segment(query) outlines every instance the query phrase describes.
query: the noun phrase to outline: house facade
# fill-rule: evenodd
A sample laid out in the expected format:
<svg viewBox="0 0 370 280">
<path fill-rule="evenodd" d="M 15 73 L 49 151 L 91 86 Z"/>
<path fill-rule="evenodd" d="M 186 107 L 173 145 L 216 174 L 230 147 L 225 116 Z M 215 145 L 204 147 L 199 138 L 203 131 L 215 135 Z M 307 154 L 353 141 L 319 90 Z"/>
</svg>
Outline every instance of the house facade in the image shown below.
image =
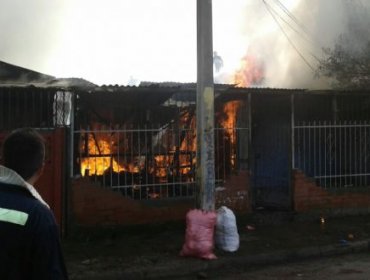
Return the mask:
<svg viewBox="0 0 370 280">
<path fill-rule="evenodd" d="M 105 86 L 98 87 L 6 86 L 0 87 L 0 141 L 9 130 L 27 125 L 37 128 L 46 136 L 48 148 L 48 162 L 50 167 L 40 182 L 40 191 L 57 214 L 58 220 L 62 225 L 96 226 L 153 223 L 184 219 L 187 211 L 195 206 L 196 185 L 195 180 L 196 150 L 195 106 L 196 84 L 148 84 L 137 87 Z M 296 89 L 241 88 L 226 85 L 215 85 L 215 151 L 216 207 L 224 205 L 241 214 L 252 213 L 262 209 L 272 211 L 289 211 L 301 213 L 352 213 L 368 212 L 370 203 L 370 91 L 312 91 Z"/>
</svg>

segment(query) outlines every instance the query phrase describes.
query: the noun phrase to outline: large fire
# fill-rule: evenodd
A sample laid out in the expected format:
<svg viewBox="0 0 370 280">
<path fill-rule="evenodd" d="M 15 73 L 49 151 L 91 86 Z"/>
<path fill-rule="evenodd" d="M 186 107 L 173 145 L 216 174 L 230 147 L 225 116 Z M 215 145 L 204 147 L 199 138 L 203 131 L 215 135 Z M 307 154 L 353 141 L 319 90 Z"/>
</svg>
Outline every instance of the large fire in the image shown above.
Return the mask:
<svg viewBox="0 0 370 280">
<path fill-rule="evenodd" d="M 240 63 L 240 67 L 235 73 L 233 77 L 233 84 L 235 84 L 239 87 L 247 87 L 260 84 L 263 81 L 264 77 L 264 68 L 262 63 L 254 56 L 250 54 L 247 54 L 241 59 Z"/>
<path fill-rule="evenodd" d="M 181 115 L 178 127 L 180 129 L 169 128 L 160 131 L 156 136 L 156 147 L 152 147 L 152 151 L 145 149 L 146 143 L 134 143 L 123 139 L 124 132 L 116 132 L 115 137 L 110 133 L 103 132 L 82 134 L 80 141 L 80 168 L 82 176 L 103 175 L 108 171 L 112 171 L 116 173 L 124 172 L 137 173 L 143 172 L 146 164 L 145 173 L 158 179 L 158 182 L 162 182 L 173 176 L 183 176 L 190 175 L 196 163 L 196 120 L 194 112 L 188 111 L 184 111 Z M 221 126 L 221 130 L 216 130 L 216 132 L 226 136 L 229 142 L 231 155 L 230 162 L 233 167 L 235 161 L 234 154 L 236 139 L 235 129 L 237 125 L 236 120 L 237 113 L 242 104 L 241 101 L 229 101 L 223 107 L 223 111 L 218 120 Z M 135 147 L 142 146 L 139 150 L 139 154 L 131 157 L 131 161 L 123 160 L 124 153 L 133 149 L 132 145 Z M 146 139 L 145 136 L 140 139 Z M 161 151 L 160 155 L 157 151 Z"/>
<path fill-rule="evenodd" d="M 165 153 L 158 155 L 152 155 L 152 159 L 148 159 L 148 154 L 137 155 L 144 160 L 152 162 L 152 166 L 148 166 L 146 172 L 158 178 L 166 178 L 171 173 L 176 176 L 189 174 L 196 163 L 196 159 L 195 155 L 196 151 L 196 124 L 195 113 L 190 110 L 182 112 L 178 126 L 180 129 L 179 133 L 169 129 L 166 131 L 167 135 L 160 132 L 157 137 L 159 142 L 163 141 L 167 138 L 180 139 L 169 145 L 163 146 Z M 82 154 L 80 158 L 80 168 L 82 176 L 89 175 L 102 175 L 108 170 L 118 173 L 124 171 L 135 173 L 141 172 L 144 167 L 144 164 L 135 163 L 135 159 L 131 158 L 131 162 L 117 162 L 118 155 L 121 151 L 116 146 L 117 139 L 112 138 L 110 134 L 106 133 L 93 134 L 89 133 L 86 139 L 81 138 L 80 145 L 80 150 Z M 249 52 L 241 59 L 239 69 L 235 72 L 232 78 L 232 83 L 240 87 L 246 87 L 261 84 L 264 78 L 264 67 L 262 62 Z M 222 127 L 222 131 L 228 140 L 230 145 L 230 162 L 231 166 L 235 166 L 236 137 L 237 113 L 242 105 L 241 101 L 230 101 L 223 106 L 223 113 L 218 121 Z M 124 150 L 129 150 L 133 148 L 127 143 Z"/>
<path fill-rule="evenodd" d="M 96 134 L 89 133 L 86 141 L 80 141 L 80 151 L 87 151 L 88 156 L 81 158 L 80 169 L 83 176 L 88 175 L 103 175 L 106 170 L 112 168 L 114 172 L 129 171 L 135 173 L 139 172 L 139 167 L 132 163 L 124 165 L 118 163 L 116 159 L 114 159 L 113 154 L 117 151 L 114 151 L 115 143 L 109 134 L 100 133 Z M 86 150 L 85 143 L 87 143 L 87 148 Z"/>
</svg>

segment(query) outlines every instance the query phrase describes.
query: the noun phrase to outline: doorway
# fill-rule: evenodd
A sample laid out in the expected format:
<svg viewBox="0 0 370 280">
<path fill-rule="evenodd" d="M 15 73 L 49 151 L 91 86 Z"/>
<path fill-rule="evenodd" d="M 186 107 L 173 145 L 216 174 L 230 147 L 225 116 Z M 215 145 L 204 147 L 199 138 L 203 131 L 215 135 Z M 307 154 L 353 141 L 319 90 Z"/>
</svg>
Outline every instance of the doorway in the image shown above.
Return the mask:
<svg viewBox="0 0 370 280">
<path fill-rule="evenodd" d="M 290 95 L 262 94 L 252 96 L 252 111 L 251 116 L 252 120 L 251 143 L 251 177 L 253 201 L 253 209 L 259 209 L 286 210 L 291 210 L 290 174 L 291 166 L 290 156 L 291 140 L 291 116 Z"/>
</svg>

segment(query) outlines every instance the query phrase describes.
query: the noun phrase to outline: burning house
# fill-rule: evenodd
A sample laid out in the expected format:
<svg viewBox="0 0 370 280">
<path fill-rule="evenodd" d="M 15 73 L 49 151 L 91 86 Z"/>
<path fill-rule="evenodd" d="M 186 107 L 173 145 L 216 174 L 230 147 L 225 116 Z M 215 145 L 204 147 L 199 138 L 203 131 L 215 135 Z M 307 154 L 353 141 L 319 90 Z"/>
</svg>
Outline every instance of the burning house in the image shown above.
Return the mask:
<svg viewBox="0 0 370 280">
<path fill-rule="evenodd" d="M 47 164 L 46 171 L 38 186 L 41 193 L 52 207 L 60 223 L 85 226 L 139 224 L 184 219 L 187 210 L 195 206 L 196 122 L 195 116 L 196 84 L 143 83 L 139 86 L 97 86 L 90 84 L 71 83 L 67 84 L 51 80 L 29 86 L 3 83 L 0 87 L 0 141 L 8 131 L 18 127 L 31 126 L 39 129 L 47 140 Z M 370 91 L 312 91 L 296 89 L 280 89 L 237 87 L 230 85 L 215 85 L 215 148 L 216 208 L 224 204 L 238 213 L 252 213 L 261 209 L 292 211 L 303 213 L 333 211 L 367 211 L 370 200 L 370 174 L 368 170 L 370 163 Z"/>
<path fill-rule="evenodd" d="M 225 85 L 215 85 L 215 146 L 216 206 L 226 205 L 239 213 L 252 213 L 261 209 L 306 212 L 352 209 L 346 205 L 358 205 L 357 209 L 366 209 L 370 196 L 366 194 L 369 183 L 369 175 L 367 171 L 370 132 L 369 115 L 370 97 L 368 91 L 318 91 L 254 88 L 242 88 Z M 72 185 L 74 214 L 82 224 L 117 224 L 160 221 L 182 219 L 189 208 L 194 207 L 196 150 L 195 109 L 195 84 L 148 84 L 137 87 L 102 87 L 92 91 L 75 91 L 74 142 L 74 177 Z"/>
<path fill-rule="evenodd" d="M 195 84 L 148 84 L 137 87 L 102 87 L 90 92 L 76 91 L 75 110 L 74 149 L 75 153 L 74 172 L 76 188 L 82 192 L 92 184 L 102 192 L 114 192 L 119 205 L 129 204 L 133 219 L 138 216 L 149 221 L 156 219 L 167 219 L 168 215 L 163 215 L 163 211 L 169 211 L 169 215 L 183 218 L 186 210 L 194 206 L 196 153 Z M 237 148 L 237 135 L 244 135 L 244 139 L 248 139 L 247 118 L 237 127 L 237 119 L 240 123 L 243 118 L 236 117 L 243 111 L 243 100 L 226 99 L 220 98 L 220 102 L 216 102 L 216 126 L 215 133 L 216 149 L 215 153 L 216 163 L 215 169 L 217 189 L 223 189 L 225 181 L 235 173 L 238 168 L 238 158 L 246 158 L 247 146 L 242 154 Z M 77 194 L 75 202 L 86 206 L 86 195 L 75 192 Z M 243 187 L 233 199 L 242 201 L 247 195 L 247 191 Z M 248 203 L 240 203 L 239 208 L 244 212 L 248 211 Z M 114 214 L 115 219 L 129 219 L 132 217 L 118 217 Z M 177 205 L 173 209 L 162 205 Z M 81 214 L 89 212 L 77 207 L 81 210 Z M 114 212 L 122 213 L 122 209 Z M 230 86 L 223 86 L 224 90 Z M 141 209 L 135 213 L 136 208 Z"/>
</svg>

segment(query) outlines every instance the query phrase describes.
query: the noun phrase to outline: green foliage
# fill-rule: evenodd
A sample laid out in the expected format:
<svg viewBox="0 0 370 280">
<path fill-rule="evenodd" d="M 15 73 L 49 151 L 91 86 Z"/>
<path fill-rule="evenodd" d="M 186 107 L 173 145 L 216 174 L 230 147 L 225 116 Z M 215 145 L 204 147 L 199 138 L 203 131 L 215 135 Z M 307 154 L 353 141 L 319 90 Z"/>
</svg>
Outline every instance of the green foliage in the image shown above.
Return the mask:
<svg viewBox="0 0 370 280">
<path fill-rule="evenodd" d="M 369 88 L 370 86 L 370 40 L 367 36 L 367 42 L 360 44 L 363 46 L 356 46 L 355 41 L 351 41 L 349 37 L 341 36 L 333 49 L 323 49 L 327 56 L 325 59 L 321 60 L 316 73 L 320 76 L 324 76 L 332 79 L 334 88 L 352 89 Z"/>
</svg>

